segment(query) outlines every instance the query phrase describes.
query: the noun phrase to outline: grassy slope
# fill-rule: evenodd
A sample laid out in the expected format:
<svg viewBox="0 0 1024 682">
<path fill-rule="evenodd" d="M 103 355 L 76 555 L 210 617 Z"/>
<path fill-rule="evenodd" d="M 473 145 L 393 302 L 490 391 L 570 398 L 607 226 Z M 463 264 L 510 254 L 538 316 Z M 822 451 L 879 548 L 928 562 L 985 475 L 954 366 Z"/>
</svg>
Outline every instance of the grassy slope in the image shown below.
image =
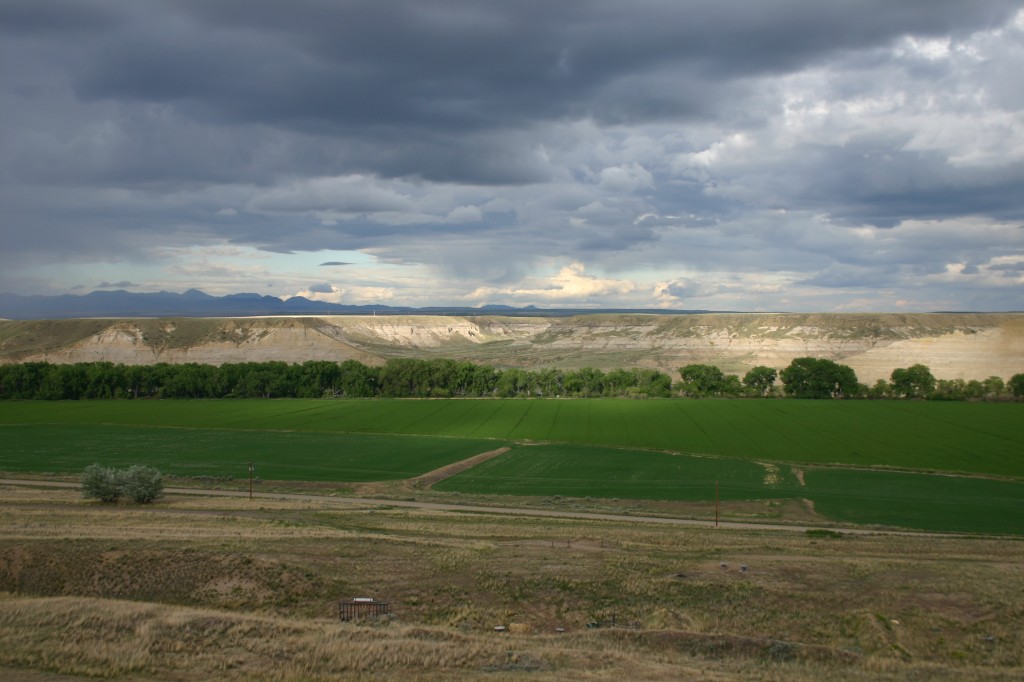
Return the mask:
<svg viewBox="0 0 1024 682">
<path fill-rule="evenodd" d="M 87 320 L 24 321 L 6 320 L 0 321 L 0 357 L 16 363 L 25 357 L 39 353 L 59 350 L 98 333 L 111 326 L 114 322 L 110 320 Z"/>
</svg>

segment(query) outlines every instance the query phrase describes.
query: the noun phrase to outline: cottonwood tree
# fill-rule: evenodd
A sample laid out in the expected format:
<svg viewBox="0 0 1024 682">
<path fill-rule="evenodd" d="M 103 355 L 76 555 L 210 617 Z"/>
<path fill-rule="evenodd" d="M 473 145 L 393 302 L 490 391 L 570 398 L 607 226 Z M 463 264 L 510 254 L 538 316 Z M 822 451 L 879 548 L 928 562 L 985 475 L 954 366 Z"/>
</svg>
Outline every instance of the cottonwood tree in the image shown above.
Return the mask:
<svg viewBox="0 0 1024 682">
<path fill-rule="evenodd" d="M 886 399 L 892 397 L 892 388 L 886 380 L 882 379 L 878 379 L 872 387 L 868 390 L 867 395 L 869 399 Z"/>
<path fill-rule="evenodd" d="M 759 395 L 763 396 L 769 393 L 773 387 L 777 378 L 778 374 L 775 369 L 765 366 L 755 366 L 747 372 L 743 379 L 743 384 Z"/>
<path fill-rule="evenodd" d="M 725 383 L 725 374 L 716 366 L 704 364 L 690 364 L 679 369 L 682 380 L 682 391 L 691 396 L 706 396 L 719 395 Z"/>
<path fill-rule="evenodd" d="M 857 394 L 860 388 L 854 370 L 848 366 L 839 364 L 829 360 L 810 357 L 795 358 L 788 367 L 782 370 L 781 375 L 786 395 L 797 398 L 819 399 L 853 397 Z"/>
<path fill-rule="evenodd" d="M 990 376 L 982 382 L 984 389 L 985 397 L 990 398 L 997 398 L 1002 395 L 1005 389 L 1005 384 L 1001 378 L 997 376 Z"/>
<path fill-rule="evenodd" d="M 899 397 L 912 398 L 923 398 L 928 396 L 935 390 L 936 380 L 928 367 L 922 364 L 915 364 L 907 368 L 897 368 L 891 373 L 890 384 L 893 394 Z"/>
</svg>

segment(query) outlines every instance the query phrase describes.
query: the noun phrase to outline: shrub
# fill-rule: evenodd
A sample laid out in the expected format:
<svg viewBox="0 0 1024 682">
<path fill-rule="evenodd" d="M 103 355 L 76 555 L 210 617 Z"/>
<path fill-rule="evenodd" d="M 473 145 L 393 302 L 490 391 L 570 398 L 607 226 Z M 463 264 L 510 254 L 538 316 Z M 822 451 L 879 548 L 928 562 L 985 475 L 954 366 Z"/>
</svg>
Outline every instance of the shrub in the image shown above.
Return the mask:
<svg viewBox="0 0 1024 682">
<path fill-rule="evenodd" d="M 142 465 L 133 465 L 126 471 L 122 473 L 124 494 L 135 502 L 142 504 L 150 503 L 163 496 L 163 487 L 162 474 L 155 468 Z"/>
<path fill-rule="evenodd" d="M 88 499 L 97 499 L 105 503 L 114 503 L 118 501 L 122 494 L 119 472 L 111 468 L 103 467 L 98 464 L 89 465 L 84 471 L 82 478 L 82 488 L 84 497 Z"/>
<path fill-rule="evenodd" d="M 98 499 L 104 503 L 115 503 L 123 496 L 141 504 L 151 503 L 162 496 L 163 492 L 162 474 L 155 468 L 141 465 L 134 465 L 126 470 L 103 467 L 98 464 L 92 464 L 84 470 L 82 480 L 83 496 L 88 499 Z"/>
</svg>

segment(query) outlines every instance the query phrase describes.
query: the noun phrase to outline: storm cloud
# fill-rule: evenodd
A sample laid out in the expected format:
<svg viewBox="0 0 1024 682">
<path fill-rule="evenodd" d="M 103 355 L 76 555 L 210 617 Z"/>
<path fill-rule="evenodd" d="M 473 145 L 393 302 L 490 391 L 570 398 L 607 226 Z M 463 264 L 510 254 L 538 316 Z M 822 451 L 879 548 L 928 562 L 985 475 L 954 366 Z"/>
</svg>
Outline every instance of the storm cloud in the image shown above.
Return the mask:
<svg viewBox="0 0 1024 682">
<path fill-rule="evenodd" d="M 381 0 L 366 2 L 235 0 L 6 0 L 0 7 L 0 290 L 60 294 L 94 282 L 135 282 L 140 290 L 255 291 L 287 297 L 304 291 L 354 303 L 379 299 L 414 305 L 513 303 L 738 309 L 1019 309 L 1024 291 L 1024 99 L 1018 77 L 1024 67 L 1024 4 L 1018 0 L 887 0 L 523 1 Z M 347 264 L 311 288 L 311 269 Z"/>
</svg>

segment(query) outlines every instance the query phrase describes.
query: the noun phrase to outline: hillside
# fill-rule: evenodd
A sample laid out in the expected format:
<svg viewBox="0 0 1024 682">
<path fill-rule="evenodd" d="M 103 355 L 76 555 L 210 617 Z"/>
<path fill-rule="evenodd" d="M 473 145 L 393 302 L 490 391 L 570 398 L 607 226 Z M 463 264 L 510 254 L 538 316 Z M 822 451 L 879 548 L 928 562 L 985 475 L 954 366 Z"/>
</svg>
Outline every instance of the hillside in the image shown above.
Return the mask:
<svg viewBox="0 0 1024 682">
<path fill-rule="evenodd" d="M 261 361 L 354 360 L 378 365 L 393 357 L 447 357 L 506 367 L 614 368 L 649 367 L 674 373 L 682 365 L 697 362 L 716 364 L 726 371 L 740 373 L 757 364 L 783 368 L 794 358 L 808 355 L 836 360 L 853 367 L 862 383 L 888 377 L 892 369 L 920 362 L 929 366 L 937 378 L 981 379 L 994 375 L 1006 378 L 1024 370 L 1024 314 L 721 314 L 689 315 L 604 314 L 569 317 L 431 316 L 425 315 L 238 318 L 109 319 L 29 321 L 0 321 L 0 362 L 47 361 L 57 363 L 104 361 L 128 364 Z"/>
</svg>

